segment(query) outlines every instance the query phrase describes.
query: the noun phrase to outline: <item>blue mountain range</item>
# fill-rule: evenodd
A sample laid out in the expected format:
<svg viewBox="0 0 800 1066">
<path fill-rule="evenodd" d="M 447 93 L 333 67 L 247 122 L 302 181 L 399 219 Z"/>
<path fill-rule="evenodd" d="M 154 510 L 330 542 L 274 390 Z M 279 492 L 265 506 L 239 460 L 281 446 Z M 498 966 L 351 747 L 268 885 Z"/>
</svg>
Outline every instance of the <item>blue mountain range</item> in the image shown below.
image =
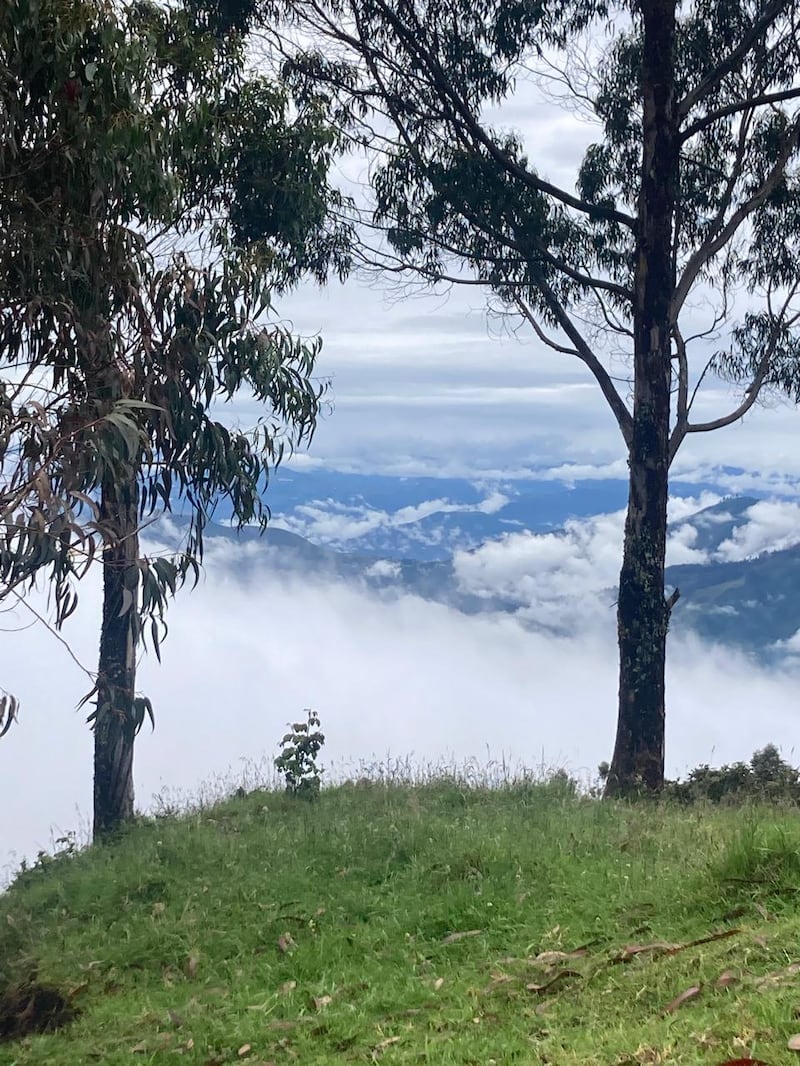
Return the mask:
<svg viewBox="0 0 800 1066">
<path fill-rule="evenodd" d="M 457 480 L 284 472 L 271 483 L 266 498 L 274 516 L 264 535 L 250 527 L 237 532 L 225 523 L 222 510 L 206 531 L 210 565 L 214 565 L 215 546 L 237 544 L 241 551 L 225 551 L 225 565 L 244 577 L 265 565 L 304 580 L 352 581 L 382 596 L 411 594 L 447 604 L 462 612 L 523 612 L 530 603 L 512 592 L 476 594 L 462 588 L 452 562 L 454 551 L 469 552 L 510 532 L 554 533 L 569 521 L 618 510 L 625 505 L 627 486 L 619 480 L 577 482 L 568 487 L 553 481 L 512 481 L 477 484 Z M 800 630 L 800 529 L 796 545 L 736 562 L 714 561 L 712 556 L 746 523 L 757 496 L 729 498 L 684 517 L 671 528 L 712 561 L 668 568 L 667 585 L 680 587 L 681 598 L 673 616 L 673 630 L 694 630 L 706 639 L 752 651 L 760 656 L 784 654 L 783 644 Z M 179 517 L 157 525 L 156 537 L 172 547 L 179 542 L 183 523 Z M 695 496 L 706 486 L 674 484 L 673 493 Z M 537 625 L 528 610 L 524 624 Z M 613 601 L 613 587 L 602 593 Z"/>
</svg>

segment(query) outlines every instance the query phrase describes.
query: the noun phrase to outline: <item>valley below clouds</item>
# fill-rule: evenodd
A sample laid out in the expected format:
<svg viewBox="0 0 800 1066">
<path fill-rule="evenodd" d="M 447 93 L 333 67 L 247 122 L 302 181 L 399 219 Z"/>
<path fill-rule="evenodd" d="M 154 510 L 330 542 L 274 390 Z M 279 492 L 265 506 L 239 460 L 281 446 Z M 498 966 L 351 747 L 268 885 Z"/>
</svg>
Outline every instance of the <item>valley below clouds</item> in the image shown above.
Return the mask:
<svg viewBox="0 0 800 1066">
<path fill-rule="evenodd" d="M 417 502 L 410 523 L 474 516 L 495 522 L 494 533 L 477 548 L 455 547 L 445 560 L 381 559 L 362 550 L 343 555 L 276 532 L 274 541 L 249 538 L 241 544 L 223 529 L 212 530 L 200 586 L 182 591 L 170 608 L 162 666 L 150 654 L 142 658 L 138 685 L 156 707 L 156 730 L 143 729 L 136 751 L 137 800 L 141 809 L 153 809 L 155 795 L 185 800 L 222 787 L 269 769 L 286 724 L 311 706 L 319 711 L 326 740 L 323 760 L 331 779 L 359 772 L 359 763 L 461 764 L 505 760 L 512 767 L 564 767 L 588 782 L 611 750 L 616 720 L 616 647 L 614 591 L 621 550 L 622 514 L 619 510 L 573 518 L 539 535 L 500 524 L 512 494 L 483 486 L 468 505 L 454 494 Z M 5 685 L 21 699 L 20 721 L 3 740 L 5 810 L 2 865 L 8 870 L 70 829 L 85 837 L 91 806 L 91 734 L 76 703 L 92 684 L 57 640 L 40 626 L 14 631 L 32 619 L 20 605 L 6 617 L 0 662 Z M 797 734 L 798 656 L 791 645 L 765 650 L 707 638 L 696 627 L 678 621 L 669 641 L 667 767 L 673 777 L 699 763 L 735 761 L 774 741 L 791 761 Z M 718 564 L 748 566 L 776 545 L 790 551 L 800 541 L 797 504 L 784 500 L 721 501 L 717 493 L 673 500 L 670 560 L 702 575 Z M 94 577 L 83 586 L 81 606 L 62 634 L 79 662 L 94 667 L 100 615 L 100 588 Z M 371 525 L 400 530 L 404 498 Z M 177 528 L 166 526 L 153 535 L 167 544 Z M 688 592 L 680 605 L 688 619 L 693 600 Z M 44 596 L 30 602 L 43 609 Z"/>
</svg>

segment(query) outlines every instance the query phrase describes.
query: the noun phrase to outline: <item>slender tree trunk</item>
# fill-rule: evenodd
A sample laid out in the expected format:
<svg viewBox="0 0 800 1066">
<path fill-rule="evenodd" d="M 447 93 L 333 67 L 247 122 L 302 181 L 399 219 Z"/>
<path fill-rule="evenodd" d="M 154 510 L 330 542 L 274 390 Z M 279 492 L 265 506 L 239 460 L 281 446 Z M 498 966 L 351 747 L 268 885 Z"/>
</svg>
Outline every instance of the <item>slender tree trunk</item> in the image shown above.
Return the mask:
<svg viewBox="0 0 800 1066">
<path fill-rule="evenodd" d="M 642 83 L 643 105 L 643 152 L 635 285 L 633 434 L 629 454 L 630 484 L 618 602 L 618 636 L 620 659 L 618 724 L 615 747 L 606 789 L 608 796 L 662 789 L 664 778 L 665 698 L 665 658 L 670 609 L 664 595 L 669 453 L 671 361 L 670 305 L 675 283 L 672 253 L 673 223 L 678 178 L 674 72 L 675 0 L 641 0 L 644 36 Z"/>
<path fill-rule="evenodd" d="M 94 733 L 94 817 L 93 834 L 95 840 L 133 817 L 133 758 L 135 734 L 134 708 L 138 615 L 137 611 L 138 569 L 138 497 L 136 476 L 116 485 L 110 476 L 103 481 L 101 495 L 101 521 L 113 528 L 117 536 L 106 547 L 103 554 L 104 597 L 98 675 L 97 714 Z"/>
</svg>

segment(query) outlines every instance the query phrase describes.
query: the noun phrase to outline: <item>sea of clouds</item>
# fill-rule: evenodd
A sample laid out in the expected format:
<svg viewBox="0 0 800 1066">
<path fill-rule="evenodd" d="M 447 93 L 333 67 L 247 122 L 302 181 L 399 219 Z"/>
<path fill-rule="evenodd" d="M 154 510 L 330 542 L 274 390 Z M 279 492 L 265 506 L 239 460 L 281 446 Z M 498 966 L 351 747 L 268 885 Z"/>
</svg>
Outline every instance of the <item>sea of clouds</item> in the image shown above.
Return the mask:
<svg viewBox="0 0 800 1066">
<path fill-rule="evenodd" d="M 408 595 L 389 601 L 359 586 L 248 567 L 246 584 L 232 566 L 238 547 L 224 541 L 214 544 L 199 588 L 181 592 L 169 611 L 170 630 L 160 666 L 151 655 L 142 659 L 139 682 L 156 707 L 156 731 L 144 730 L 137 745 L 136 777 L 139 806 L 148 809 L 157 793 L 196 795 L 203 781 L 226 776 L 232 782 L 248 766 L 270 763 L 286 724 L 311 706 L 320 711 L 326 739 L 324 762 L 334 767 L 410 756 L 417 764 L 505 757 L 532 766 L 565 766 L 586 779 L 611 751 L 615 726 L 616 668 L 613 586 L 619 568 L 622 515 L 610 514 L 568 524 L 563 534 L 538 537 L 515 533 L 455 559 L 460 580 L 477 590 L 525 589 L 527 606 L 520 616 L 467 614 Z M 3 685 L 22 699 L 20 720 L 0 743 L 0 866 L 8 869 L 71 829 L 86 834 L 91 808 L 91 734 L 76 703 L 92 683 L 74 661 L 94 667 L 100 614 L 99 583 L 95 575 L 83 587 L 81 606 L 63 633 L 72 653 L 41 625 L 25 628 L 33 618 L 22 605 L 5 614 L 0 669 Z M 702 761 L 723 762 L 749 756 L 757 747 L 775 741 L 791 758 L 796 735 L 797 656 L 768 669 L 748 656 L 677 634 L 670 638 L 668 677 L 668 770 L 675 775 Z M 738 559 L 784 538 L 796 543 L 797 506 L 780 501 L 755 504 L 749 521 L 723 550 Z M 561 628 L 555 636 L 523 624 L 533 616 Z M 693 548 L 680 537 L 672 542 L 674 561 L 684 561 Z M 713 497 L 673 503 L 675 519 Z M 29 602 L 41 610 L 44 596 Z"/>
</svg>

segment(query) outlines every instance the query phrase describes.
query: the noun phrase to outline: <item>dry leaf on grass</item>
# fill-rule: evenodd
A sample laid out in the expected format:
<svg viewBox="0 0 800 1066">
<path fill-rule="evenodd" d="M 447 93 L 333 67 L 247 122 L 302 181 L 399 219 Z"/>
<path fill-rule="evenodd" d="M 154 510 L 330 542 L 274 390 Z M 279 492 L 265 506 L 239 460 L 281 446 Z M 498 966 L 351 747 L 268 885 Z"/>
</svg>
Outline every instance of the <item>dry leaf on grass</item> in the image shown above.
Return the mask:
<svg viewBox="0 0 800 1066">
<path fill-rule="evenodd" d="M 444 945 L 451 944 L 467 938 L 474 937 L 480 935 L 484 931 L 479 929 L 472 929 L 474 930 L 459 931 L 451 933 L 444 937 L 441 942 Z"/>
<path fill-rule="evenodd" d="M 663 955 L 673 955 L 688 949 L 731 937 L 740 933 L 741 929 L 737 927 L 717 932 L 682 944 L 663 942 L 656 942 L 648 944 L 636 944 L 627 946 L 611 961 L 618 962 L 627 962 L 640 954 L 650 954 L 654 956 Z"/>
<path fill-rule="evenodd" d="M 647 944 L 634 944 L 624 947 L 620 953 L 614 959 L 614 961 L 623 962 L 629 961 L 637 956 L 644 954 L 660 955 L 665 954 L 673 954 L 680 950 L 681 945 L 667 942 L 656 942 Z"/>
<path fill-rule="evenodd" d="M 332 1001 L 332 997 L 329 995 L 323 995 L 321 996 L 312 998 L 312 1002 L 315 1010 L 320 1011 L 329 1006 Z"/>
<path fill-rule="evenodd" d="M 442 987 L 444 983 L 444 978 L 440 977 L 435 980 L 433 987 L 435 991 L 439 991 Z"/>
<path fill-rule="evenodd" d="M 791 1051 L 800 1052 L 800 1034 L 793 1034 L 787 1042 L 787 1048 Z"/>
<path fill-rule="evenodd" d="M 661 1013 L 665 1015 L 673 1013 L 686 1003 L 695 998 L 701 993 L 702 985 L 696 985 L 687 989 L 680 994 L 663 1009 Z"/>
<path fill-rule="evenodd" d="M 197 974 L 199 963 L 199 955 L 192 953 L 188 958 L 186 964 L 186 974 L 189 979 L 194 979 Z"/>
<path fill-rule="evenodd" d="M 580 978 L 582 976 L 578 971 L 565 969 L 557 973 L 549 980 L 541 984 L 533 983 L 529 983 L 525 985 L 526 991 L 541 994 L 550 990 L 555 986 L 572 977 Z"/>
<path fill-rule="evenodd" d="M 800 970 L 800 962 L 793 962 L 783 969 L 764 975 L 754 982 L 754 988 L 761 989 L 774 987 L 781 984 L 790 978 L 794 977 Z"/>
<path fill-rule="evenodd" d="M 371 1056 L 373 1061 L 377 1061 L 384 1051 L 391 1046 L 400 1042 L 401 1038 L 400 1036 L 393 1036 L 383 1040 L 372 1049 Z"/>
<path fill-rule="evenodd" d="M 489 984 L 482 990 L 481 994 L 486 995 L 490 994 L 502 985 L 516 979 L 510 975 L 502 973 L 493 973 Z"/>
<path fill-rule="evenodd" d="M 288 953 L 295 943 L 290 933 L 287 931 L 279 936 L 277 940 L 277 946 L 279 951 L 283 953 Z"/>
<path fill-rule="evenodd" d="M 739 905 L 729 910 L 722 915 L 722 921 L 731 921 L 746 915 L 748 911 L 748 907 L 745 905 Z"/>
<path fill-rule="evenodd" d="M 730 986 L 738 982 L 739 978 L 733 971 L 726 970 L 716 979 L 714 987 L 717 989 L 722 989 Z"/>
<path fill-rule="evenodd" d="M 730 1059 L 718 1065 L 721 1066 L 768 1066 L 768 1064 L 762 1060 L 755 1059 L 748 1057 L 743 1058 Z"/>
<path fill-rule="evenodd" d="M 587 955 L 589 945 L 583 945 L 569 952 L 557 951 L 545 951 L 540 953 L 529 961 L 533 964 L 549 967 L 570 959 L 580 958 Z"/>
<path fill-rule="evenodd" d="M 244 1057 L 248 1055 L 252 1049 L 251 1044 L 244 1044 L 239 1048 L 237 1054 L 239 1058 Z"/>
</svg>

